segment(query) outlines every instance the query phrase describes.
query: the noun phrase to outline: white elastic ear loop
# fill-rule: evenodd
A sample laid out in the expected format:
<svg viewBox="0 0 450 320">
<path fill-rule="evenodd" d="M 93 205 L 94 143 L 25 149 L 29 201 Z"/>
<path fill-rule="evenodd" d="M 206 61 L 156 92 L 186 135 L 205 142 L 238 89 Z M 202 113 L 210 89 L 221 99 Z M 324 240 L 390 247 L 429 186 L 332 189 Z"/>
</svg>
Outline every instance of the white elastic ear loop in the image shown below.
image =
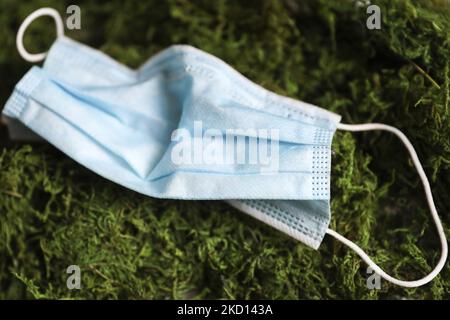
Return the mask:
<svg viewBox="0 0 450 320">
<path fill-rule="evenodd" d="M 337 128 L 341 130 L 352 131 L 359 131 L 382 130 L 391 132 L 398 136 L 408 150 L 418 173 L 423 184 L 427 200 L 441 243 L 441 256 L 439 261 L 435 268 L 426 276 L 421 279 L 413 281 L 404 281 L 394 278 L 386 273 L 376 264 L 372 260 L 360 247 L 333 230 L 327 228 L 327 233 L 334 237 L 353 250 L 379 275 L 386 280 L 394 284 L 405 287 L 418 287 L 430 282 L 433 278 L 437 276 L 444 266 L 447 258 L 448 250 L 447 242 L 443 227 L 437 212 L 433 199 L 430 185 L 418 157 L 412 145 L 405 135 L 399 130 L 393 127 L 384 124 L 374 123 L 369 124 L 358 124 L 354 125 L 344 124 L 338 124 Z"/>
<path fill-rule="evenodd" d="M 47 52 L 35 54 L 32 54 L 26 51 L 23 44 L 23 37 L 25 32 L 27 28 L 33 21 L 39 17 L 48 15 L 54 18 L 56 27 L 57 35 L 58 38 L 64 35 L 64 28 L 62 18 L 56 10 L 52 8 L 40 8 L 29 15 L 23 22 L 19 28 L 16 38 L 16 45 L 19 53 L 26 61 L 33 62 L 38 62 L 44 60 L 47 55 Z"/>
</svg>

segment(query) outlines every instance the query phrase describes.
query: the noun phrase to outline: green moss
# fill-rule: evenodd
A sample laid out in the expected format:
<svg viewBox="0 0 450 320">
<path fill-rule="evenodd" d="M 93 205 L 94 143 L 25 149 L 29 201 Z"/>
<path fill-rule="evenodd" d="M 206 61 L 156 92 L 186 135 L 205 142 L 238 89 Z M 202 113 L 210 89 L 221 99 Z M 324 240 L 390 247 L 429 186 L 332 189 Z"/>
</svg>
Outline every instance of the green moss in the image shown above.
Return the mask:
<svg viewBox="0 0 450 320">
<path fill-rule="evenodd" d="M 218 201 L 175 201 L 152 199 L 122 188 L 91 173 L 49 146 L 15 144 L 8 141 L 3 127 L 0 140 L 0 298 L 285 298 L 289 299 L 352 298 L 368 299 L 404 297 L 450 299 L 450 269 L 448 265 L 432 283 L 417 289 L 404 289 L 382 281 L 382 290 L 367 290 L 366 285 L 366 267 L 356 255 L 328 236 L 317 252 Z M 188 43 L 222 58 L 251 79 L 273 91 L 312 103 L 342 114 L 344 122 L 354 123 L 375 121 L 391 124 L 403 130 L 412 141 L 431 181 L 436 204 L 449 236 L 450 142 L 449 104 L 450 12 L 446 1 L 372 1 L 382 7 L 382 30 L 368 30 L 365 26 L 367 14 L 352 1 L 333 0 L 283 1 L 171 1 L 112 1 L 98 6 L 87 1 L 79 3 L 82 11 L 82 30 L 67 32 L 70 36 L 103 50 L 125 64 L 136 67 L 157 51 L 173 43 Z M 385 270 L 402 279 L 416 279 L 430 271 L 439 257 L 439 245 L 417 175 L 400 143 L 391 135 L 384 133 L 353 134 L 337 132 L 333 144 L 332 189 L 332 227 L 361 245 Z M 63 13 L 69 2 L 3 0 L 0 5 L 0 43 L 1 105 L 5 102 L 15 84 L 30 66 L 18 56 L 15 47 L 15 33 L 24 17 L 38 7 L 53 6 Z M 51 19 L 35 22 L 24 40 L 28 49 L 46 50 L 55 35 Z M 72 264 L 80 265 L 82 272 L 82 290 L 66 289 L 66 268 Z"/>
</svg>

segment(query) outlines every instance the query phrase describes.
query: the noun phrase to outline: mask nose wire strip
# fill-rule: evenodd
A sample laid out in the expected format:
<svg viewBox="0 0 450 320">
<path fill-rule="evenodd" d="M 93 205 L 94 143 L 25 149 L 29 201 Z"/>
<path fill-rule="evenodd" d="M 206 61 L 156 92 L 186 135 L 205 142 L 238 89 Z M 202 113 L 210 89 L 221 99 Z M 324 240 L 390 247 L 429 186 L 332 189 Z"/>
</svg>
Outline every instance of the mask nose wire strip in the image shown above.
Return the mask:
<svg viewBox="0 0 450 320">
<path fill-rule="evenodd" d="M 59 13 L 55 9 L 46 7 L 47 8 L 41 8 L 31 13 L 22 23 L 19 28 L 16 38 L 16 46 L 18 51 L 22 58 L 29 62 L 38 62 L 44 60 L 47 55 L 47 52 L 40 53 L 36 54 L 32 54 L 28 52 L 25 48 L 23 44 L 23 37 L 26 30 L 31 23 L 36 19 L 42 16 L 51 16 L 55 21 L 56 29 L 58 38 L 64 35 L 64 27 L 62 19 Z"/>
<path fill-rule="evenodd" d="M 448 247 L 447 242 L 442 224 L 437 212 L 433 199 L 430 185 L 427 178 L 416 152 L 414 148 L 406 136 L 398 129 L 384 124 L 376 123 L 370 123 L 368 124 L 358 124 L 354 125 L 344 124 L 338 124 L 337 129 L 354 132 L 359 131 L 384 130 L 394 133 L 403 143 L 409 152 L 416 169 L 422 182 L 425 192 L 427 200 L 439 237 L 441 244 L 441 256 L 437 265 L 429 274 L 421 279 L 413 281 L 405 281 L 394 278 L 383 271 L 358 245 L 344 237 L 335 231 L 327 228 L 327 233 L 341 242 L 357 253 L 376 273 L 386 280 L 394 284 L 405 287 L 418 287 L 430 282 L 433 278 L 437 276 L 444 266 L 448 255 Z"/>
</svg>

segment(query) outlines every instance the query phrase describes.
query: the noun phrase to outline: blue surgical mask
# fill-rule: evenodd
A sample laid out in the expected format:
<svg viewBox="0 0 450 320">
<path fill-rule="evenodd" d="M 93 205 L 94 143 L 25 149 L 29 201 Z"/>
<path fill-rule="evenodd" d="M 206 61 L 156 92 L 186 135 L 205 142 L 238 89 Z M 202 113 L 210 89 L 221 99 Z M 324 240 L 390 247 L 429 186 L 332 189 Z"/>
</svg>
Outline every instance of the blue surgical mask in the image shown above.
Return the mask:
<svg viewBox="0 0 450 320">
<path fill-rule="evenodd" d="M 137 70 L 131 70 L 98 51 L 67 38 L 60 34 L 49 52 L 42 68 L 33 67 L 16 86 L 3 111 L 3 115 L 17 120 L 75 160 L 103 177 L 143 194 L 159 198 L 208 200 L 226 200 L 232 205 L 314 248 L 318 248 L 325 234 L 330 234 L 356 251 L 383 278 L 403 286 L 417 286 L 429 282 L 440 270 L 447 257 L 447 245 L 440 221 L 431 199 L 428 182 L 415 152 L 406 137 L 396 129 L 382 124 L 373 124 L 352 126 L 340 124 L 340 116 L 321 108 L 272 93 L 253 83 L 218 58 L 189 46 L 172 46 L 153 57 Z M 442 258 L 433 272 L 422 280 L 406 281 L 394 279 L 385 273 L 356 245 L 328 228 L 330 220 L 330 204 L 331 140 L 337 128 L 353 131 L 372 130 L 386 130 L 397 134 L 406 145 L 421 176 L 442 243 Z M 33 19 L 26 20 L 17 35 L 20 41 L 26 27 Z M 24 58 L 32 60 L 23 47 L 18 47 Z M 31 18 L 47 13 L 49 9 L 45 9 Z"/>
<path fill-rule="evenodd" d="M 126 85 L 132 81 L 129 75 L 132 71 L 100 52 L 65 37 L 61 37 L 53 45 L 44 64 L 44 69 L 58 79 L 76 87 L 87 88 L 102 85 L 117 87 Z M 329 197 L 325 199 L 303 200 L 292 201 L 280 200 L 226 200 L 233 206 L 259 219 L 301 241 L 311 247 L 317 249 L 321 242 L 329 225 L 330 217 Z M 301 165 L 306 159 L 315 159 L 308 169 L 312 173 L 314 165 L 318 170 L 322 169 L 325 178 L 314 177 L 312 181 L 318 184 L 317 188 L 323 187 L 329 195 L 329 183 L 325 179 L 329 179 L 330 165 L 330 138 L 325 145 L 320 144 L 298 147 L 294 149 L 292 145 L 287 147 L 292 151 L 283 151 L 286 147 L 282 145 L 282 163 L 289 161 L 294 164 Z M 202 55 L 206 55 L 205 53 L 188 46 L 180 46 L 169 50 L 196 52 Z M 124 99 L 116 96 L 115 103 L 119 102 L 123 105 L 129 104 L 129 99 Z M 140 90 L 134 93 L 134 99 L 141 95 L 145 101 L 146 91 Z M 125 74 L 116 71 L 112 72 L 112 65 L 118 66 Z M 74 63 L 80 57 L 89 62 L 80 64 Z M 297 159 L 290 158 L 295 149 L 298 153 Z M 293 170 L 293 165 L 288 163 L 285 168 L 289 171 Z M 302 149 L 306 149 L 306 152 L 300 153 Z"/>
</svg>

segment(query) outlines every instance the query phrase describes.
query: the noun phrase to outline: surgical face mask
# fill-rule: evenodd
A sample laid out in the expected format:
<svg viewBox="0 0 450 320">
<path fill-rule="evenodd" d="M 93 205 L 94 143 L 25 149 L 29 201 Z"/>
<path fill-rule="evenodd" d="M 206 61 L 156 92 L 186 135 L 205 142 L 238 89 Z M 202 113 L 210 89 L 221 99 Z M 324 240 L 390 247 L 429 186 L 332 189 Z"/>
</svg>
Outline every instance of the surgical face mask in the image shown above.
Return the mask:
<svg viewBox="0 0 450 320">
<path fill-rule="evenodd" d="M 156 55 L 136 71 L 129 69 L 100 52 L 64 37 L 62 23 L 57 12 L 52 9 L 44 8 L 35 12 L 26 19 L 19 30 L 17 40 L 19 52 L 28 61 L 37 61 L 46 58 L 43 68 L 33 67 L 17 85 L 2 113 L 10 118 L 16 119 L 74 159 L 103 177 L 136 191 L 153 197 L 179 199 L 207 199 L 226 200 L 230 204 L 312 247 L 317 249 L 327 232 L 351 248 L 372 267 L 374 271 L 387 280 L 399 285 L 410 287 L 423 285 L 435 277 L 444 266 L 447 254 L 447 242 L 434 205 L 428 181 L 412 146 L 408 140 L 398 129 L 382 124 L 348 125 L 340 124 L 340 116 L 312 105 L 274 94 L 253 83 L 216 57 L 189 46 L 173 46 Z M 382 270 L 355 244 L 328 228 L 330 217 L 330 198 L 331 140 L 336 129 L 353 131 L 386 130 L 395 134 L 404 142 L 422 179 L 430 208 L 441 240 L 442 254 L 437 266 L 428 276 L 416 281 L 405 281 L 394 279 Z M 36 18 L 47 13 L 54 17 L 59 35 L 48 54 L 31 55 L 24 50 L 22 39 L 25 29 Z"/>
</svg>

